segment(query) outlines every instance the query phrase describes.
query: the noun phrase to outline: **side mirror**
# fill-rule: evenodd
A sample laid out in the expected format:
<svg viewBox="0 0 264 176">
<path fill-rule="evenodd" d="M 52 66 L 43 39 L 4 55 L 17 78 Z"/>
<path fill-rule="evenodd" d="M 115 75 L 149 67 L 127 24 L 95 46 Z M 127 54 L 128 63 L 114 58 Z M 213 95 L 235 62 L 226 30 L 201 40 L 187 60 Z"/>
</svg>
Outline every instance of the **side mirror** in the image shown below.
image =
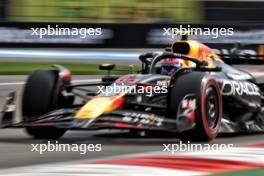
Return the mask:
<svg viewBox="0 0 264 176">
<path fill-rule="evenodd" d="M 110 64 L 106 63 L 104 64 L 100 64 L 99 67 L 100 70 L 107 70 L 108 71 L 108 75 L 110 75 L 110 71 L 114 69 L 116 65 L 114 64 Z"/>
</svg>

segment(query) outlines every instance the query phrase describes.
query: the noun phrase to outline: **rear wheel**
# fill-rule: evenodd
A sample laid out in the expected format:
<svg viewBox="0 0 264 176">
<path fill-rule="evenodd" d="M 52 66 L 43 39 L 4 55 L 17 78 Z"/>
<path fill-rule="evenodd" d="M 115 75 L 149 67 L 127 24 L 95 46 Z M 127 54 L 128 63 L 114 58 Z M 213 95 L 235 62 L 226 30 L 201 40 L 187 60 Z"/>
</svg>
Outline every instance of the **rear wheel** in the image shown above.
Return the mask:
<svg viewBox="0 0 264 176">
<path fill-rule="evenodd" d="M 29 121 L 34 120 L 34 118 L 38 117 L 50 111 L 54 110 L 58 108 L 59 102 L 60 92 L 56 85 L 58 80 L 58 76 L 54 71 L 42 70 L 37 70 L 32 73 L 27 80 L 24 89 L 22 99 L 22 110 L 24 121 Z M 25 129 L 27 133 L 35 138 L 44 139 L 53 139 L 60 138 L 66 131 L 66 130 L 53 127 L 29 127 Z"/>
<path fill-rule="evenodd" d="M 214 78 L 210 78 L 203 73 L 196 72 L 194 73 L 190 73 L 186 75 L 180 77 L 176 80 L 174 85 L 171 91 L 170 110 L 174 117 L 177 116 L 178 105 L 179 106 L 186 95 L 190 94 L 195 95 L 196 101 L 195 117 L 194 118 L 195 125 L 192 130 L 185 131 L 180 134 L 180 138 L 185 141 L 208 141 L 214 139 L 217 135 L 219 131 L 221 123 L 222 113 L 222 98 L 220 93 L 220 89 L 217 83 Z"/>
</svg>

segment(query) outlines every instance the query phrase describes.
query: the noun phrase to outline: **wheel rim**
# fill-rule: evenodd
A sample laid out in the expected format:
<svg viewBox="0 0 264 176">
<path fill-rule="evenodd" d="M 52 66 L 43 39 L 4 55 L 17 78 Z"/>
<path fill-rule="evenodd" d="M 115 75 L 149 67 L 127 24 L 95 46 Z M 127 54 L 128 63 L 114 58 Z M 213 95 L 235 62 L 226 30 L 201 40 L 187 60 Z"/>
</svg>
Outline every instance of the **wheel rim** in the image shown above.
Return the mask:
<svg viewBox="0 0 264 176">
<path fill-rule="evenodd" d="M 208 87 L 206 91 L 205 102 L 205 106 L 206 118 L 208 126 L 210 129 L 214 129 L 217 126 L 218 118 L 219 109 L 218 98 L 217 94 L 214 88 L 210 86 L 211 87 Z"/>
</svg>

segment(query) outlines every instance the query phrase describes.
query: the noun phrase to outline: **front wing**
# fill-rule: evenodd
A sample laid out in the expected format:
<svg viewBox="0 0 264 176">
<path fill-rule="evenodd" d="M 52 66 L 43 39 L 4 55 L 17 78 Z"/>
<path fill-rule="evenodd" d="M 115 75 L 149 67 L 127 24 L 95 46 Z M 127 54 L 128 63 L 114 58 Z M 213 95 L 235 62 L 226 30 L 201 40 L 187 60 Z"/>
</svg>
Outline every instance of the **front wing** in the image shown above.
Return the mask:
<svg viewBox="0 0 264 176">
<path fill-rule="evenodd" d="M 0 128 L 11 128 L 42 127 L 53 127 L 66 129 L 81 130 L 87 130 L 110 129 L 114 128 L 117 129 L 128 129 L 149 130 L 153 130 L 175 132 L 181 132 L 185 131 L 190 130 L 195 127 L 195 122 L 189 121 L 188 118 L 180 118 L 174 119 L 163 116 L 158 115 L 151 112 L 145 112 L 133 110 L 118 110 L 112 111 L 108 113 L 93 119 L 77 119 L 73 117 L 79 108 L 63 109 L 56 110 L 39 117 L 31 118 L 33 120 L 23 120 L 23 117 L 19 120 L 16 119 L 18 109 L 17 107 L 16 96 L 15 91 L 9 94 L 6 100 L 6 103 L 4 107 L 2 116 L 0 116 Z M 258 121 L 251 122 L 245 122 L 245 124 L 237 123 L 233 122 L 224 117 L 222 118 L 222 122 L 220 132 L 224 133 L 245 132 L 264 132 L 264 125 Z"/>
</svg>

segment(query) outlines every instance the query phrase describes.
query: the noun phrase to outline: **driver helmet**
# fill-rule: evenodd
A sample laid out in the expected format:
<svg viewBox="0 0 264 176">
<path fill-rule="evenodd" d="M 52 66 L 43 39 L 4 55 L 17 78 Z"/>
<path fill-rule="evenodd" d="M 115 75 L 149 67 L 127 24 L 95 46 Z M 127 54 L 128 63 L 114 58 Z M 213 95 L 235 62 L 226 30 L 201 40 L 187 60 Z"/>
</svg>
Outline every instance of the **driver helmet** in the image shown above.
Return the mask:
<svg viewBox="0 0 264 176">
<path fill-rule="evenodd" d="M 174 72 L 178 70 L 180 67 L 181 69 L 182 64 L 180 63 L 179 59 L 175 58 L 165 58 L 167 59 L 163 59 L 161 63 L 161 74 L 163 75 L 167 75 L 172 76 Z"/>
</svg>

